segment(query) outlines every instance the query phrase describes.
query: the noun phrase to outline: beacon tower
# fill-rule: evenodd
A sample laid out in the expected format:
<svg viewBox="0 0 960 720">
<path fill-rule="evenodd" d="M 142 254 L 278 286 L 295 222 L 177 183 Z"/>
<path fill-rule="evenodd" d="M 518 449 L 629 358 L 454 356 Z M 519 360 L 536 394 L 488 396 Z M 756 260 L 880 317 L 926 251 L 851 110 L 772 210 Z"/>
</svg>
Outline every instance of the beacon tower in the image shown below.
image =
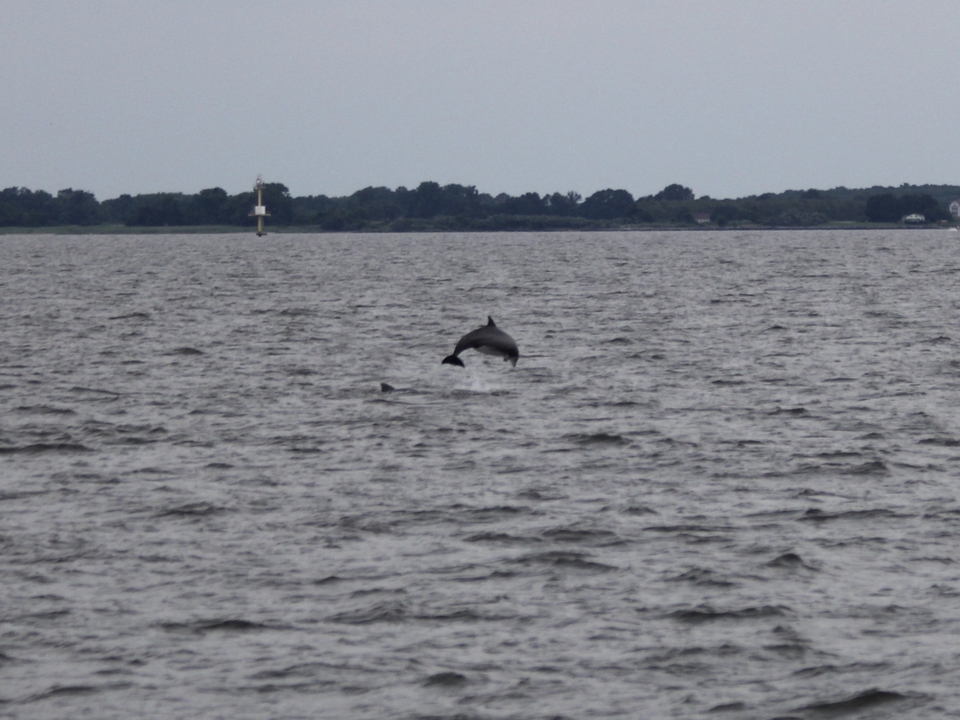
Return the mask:
<svg viewBox="0 0 960 720">
<path fill-rule="evenodd" d="M 265 235 L 263 227 L 264 219 L 270 215 L 267 211 L 262 200 L 262 193 L 264 184 L 258 175 L 254 188 L 257 193 L 257 203 L 253 211 L 249 213 L 249 217 L 257 217 L 257 237 Z"/>
</svg>

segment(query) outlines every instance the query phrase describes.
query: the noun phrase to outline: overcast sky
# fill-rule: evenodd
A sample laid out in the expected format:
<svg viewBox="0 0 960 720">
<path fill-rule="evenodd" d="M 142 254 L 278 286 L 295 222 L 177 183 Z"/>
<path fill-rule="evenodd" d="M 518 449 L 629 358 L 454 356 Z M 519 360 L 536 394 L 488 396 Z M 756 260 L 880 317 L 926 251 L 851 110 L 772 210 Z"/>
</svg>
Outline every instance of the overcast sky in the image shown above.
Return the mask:
<svg viewBox="0 0 960 720">
<path fill-rule="evenodd" d="M 703 195 L 721 198 L 814 187 L 960 183 L 960 1 L 951 0 L 280 0 L 0 0 L 0 187 L 87 189 L 103 200 L 125 192 L 196 191 L 218 185 L 233 194 L 250 188 L 257 176 L 286 184 L 293 195 L 345 195 L 367 186 L 414 187 L 424 180 L 477 186 L 481 192 L 591 192 L 610 187 L 646 196 L 676 181 Z"/>
</svg>

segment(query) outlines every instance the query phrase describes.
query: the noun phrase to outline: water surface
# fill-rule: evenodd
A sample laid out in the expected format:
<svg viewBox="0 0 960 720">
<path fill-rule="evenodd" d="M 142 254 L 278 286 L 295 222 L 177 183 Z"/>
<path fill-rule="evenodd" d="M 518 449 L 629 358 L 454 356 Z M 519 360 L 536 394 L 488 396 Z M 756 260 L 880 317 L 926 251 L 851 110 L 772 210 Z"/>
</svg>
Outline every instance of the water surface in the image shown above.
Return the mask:
<svg viewBox="0 0 960 720">
<path fill-rule="evenodd" d="M 960 468 L 960 264 L 955 233 L 916 231 L 194 236 L 0 236 L 0 718 L 691 718 L 960 717 L 960 511 L 956 490 Z M 439 365 L 462 334 L 486 322 L 488 313 L 519 342 L 518 367 L 470 352 L 464 369 Z"/>
</svg>

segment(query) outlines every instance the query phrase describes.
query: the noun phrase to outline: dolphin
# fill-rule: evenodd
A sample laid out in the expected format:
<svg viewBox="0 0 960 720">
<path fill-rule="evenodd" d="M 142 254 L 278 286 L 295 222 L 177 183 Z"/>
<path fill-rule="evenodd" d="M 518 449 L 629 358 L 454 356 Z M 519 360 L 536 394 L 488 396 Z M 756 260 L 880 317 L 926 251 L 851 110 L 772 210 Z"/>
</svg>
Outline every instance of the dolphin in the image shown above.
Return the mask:
<svg viewBox="0 0 960 720">
<path fill-rule="evenodd" d="M 515 367 L 519 356 L 517 344 L 511 337 L 496 326 L 492 317 L 488 316 L 488 324 L 468 333 L 459 340 L 452 354 L 442 359 L 442 364 L 449 364 L 464 367 L 463 363 L 458 356 L 467 349 L 474 349 L 484 354 L 502 357 L 504 361 L 510 361 Z"/>
</svg>

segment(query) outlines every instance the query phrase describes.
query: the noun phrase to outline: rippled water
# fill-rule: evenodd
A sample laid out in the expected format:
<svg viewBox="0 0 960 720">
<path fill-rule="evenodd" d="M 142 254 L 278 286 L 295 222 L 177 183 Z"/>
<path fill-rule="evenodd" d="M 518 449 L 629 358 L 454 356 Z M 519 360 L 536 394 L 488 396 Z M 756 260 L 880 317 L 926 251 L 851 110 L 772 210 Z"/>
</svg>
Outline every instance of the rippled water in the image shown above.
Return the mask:
<svg viewBox="0 0 960 720">
<path fill-rule="evenodd" d="M 69 237 L 0 235 L 0 718 L 689 718 L 960 717 L 960 356 L 960 264 L 956 234 L 934 231 L 735 233 Z M 519 342 L 518 367 L 468 351 L 465 370 L 439 363 L 462 335 L 489 315 Z"/>
</svg>

